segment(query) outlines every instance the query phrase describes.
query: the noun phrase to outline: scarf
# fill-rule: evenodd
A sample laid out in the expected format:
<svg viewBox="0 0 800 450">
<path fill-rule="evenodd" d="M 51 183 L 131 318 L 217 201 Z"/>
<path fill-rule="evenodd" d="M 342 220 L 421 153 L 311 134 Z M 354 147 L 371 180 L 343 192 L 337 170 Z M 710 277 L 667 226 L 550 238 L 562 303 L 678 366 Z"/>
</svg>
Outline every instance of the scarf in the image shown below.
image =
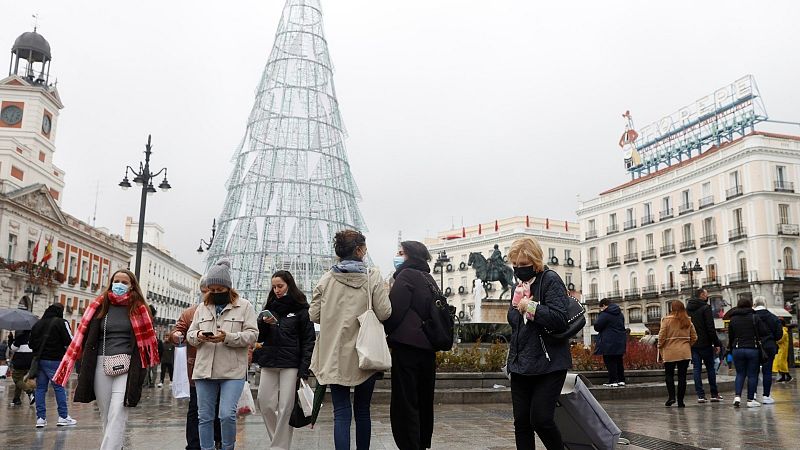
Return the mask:
<svg viewBox="0 0 800 450">
<path fill-rule="evenodd" d="M 367 273 L 367 269 L 365 264 L 363 261 L 351 260 L 342 260 L 337 264 L 332 267 L 332 271 L 339 273 Z"/>
<path fill-rule="evenodd" d="M 158 365 L 160 361 L 158 353 L 158 345 L 153 324 L 149 314 L 148 306 L 143 303 L 136 308 L 130 318 L 141 360 L 141 367 L 145 368 Z M 90 322 L 94 318 L 95 314 L 102 304 L 106 294 L 103 294 L 95 299 L 89 306 L 83 315 L 76 334 L 68 348 L 53 378 L 53 382 L 65 387 L 76 362 L 80 359 L 83 353 L 84 342 Z M 108 297 L 110 302 L 115 305 L 128 304 L 129 300 L 129 293 L 119 297 L 109 292 Z"/>
</svg>

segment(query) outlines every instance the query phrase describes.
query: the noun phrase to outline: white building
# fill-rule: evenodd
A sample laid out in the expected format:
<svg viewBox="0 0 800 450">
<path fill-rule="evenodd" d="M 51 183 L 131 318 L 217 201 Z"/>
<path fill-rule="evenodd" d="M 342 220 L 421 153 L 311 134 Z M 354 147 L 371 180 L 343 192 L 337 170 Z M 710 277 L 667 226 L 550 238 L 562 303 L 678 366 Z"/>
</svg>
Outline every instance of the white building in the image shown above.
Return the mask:
<svg viewBox="0 0 800 450">
<path fill-rule="evenodd" d="M 429 249 L 435 261 L 439 252 L 444 251 L 451 260 L 444 268 L 444 285 L 442 289 L 451 296 L 449 300 L 463 315 L 464 320 L 469 320 L 472 315 L 474 307 L 473 282 L 476 277 L 475 269 L 469 265 L 470 253 L 480 253 L 484 259 L 490 258 L 496 243 L 507 263 L 507 255 L 513 241 L 523 237 L 534 237 L 543 249 L 546 264 L 558 273 L 570 289 L 577 292 L 581 291 L 580 260 L 580 235 L 578 223 L 523 216 L 518 216 L 487 223 L 440 232 L 436 237 L 426 239 L 424 243 Z M 494 282 L 488 296 L 495 299 L 501 292 L 501 283 Z M 439 283 L 442 274 L 432 267 L 434 279 Z M 510 291 L 502 298 L 510 299 Z"/>
<path fill-rule="evenodd" d="M 584 232 L 582 246 L 584 295 L 592 320 L 597 316 L 597 301 L 605 297 L 621 304 L 632 331 L 642 331 L 645 323 L 652 332 L 658 329 L 660 317 L 668 313 L 667 303 L 673 299 L 687 299 L 692 289 L 701 286 L 708 289 L 715 314 L 719 317 L 742 296 L 765 295 L 774 312 L 785 315 L 784 307 L 795 305 L 800 287 L 798 252 L 800 213 L 800 196 L 793 181 L 800 179 L 800 137 L 753 132 L 746 136 L 712 148 L 699 155 L 603 192 L 597 198 L 580 203 L 577 213 L 581 228 Z M 684 263 L 689 266 L 698 262 L 704 271 L 693 273 L 693 286 L 689 286 L 688 275 L 680 274 Z"/>
</svg>

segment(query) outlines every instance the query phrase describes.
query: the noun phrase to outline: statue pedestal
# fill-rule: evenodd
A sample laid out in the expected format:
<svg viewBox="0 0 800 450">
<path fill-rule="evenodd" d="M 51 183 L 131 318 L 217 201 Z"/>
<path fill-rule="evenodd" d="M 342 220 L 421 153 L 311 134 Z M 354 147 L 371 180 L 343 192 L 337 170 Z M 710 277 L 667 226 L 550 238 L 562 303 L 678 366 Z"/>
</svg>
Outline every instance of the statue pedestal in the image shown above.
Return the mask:
<svg viewBox="0 0 800 450">
<path fill-rule="evenodd" d="M 481 301 L 481 323 L 500 323 L 504 324 L 507 323 L 507 315 L 510 299 L 496 299 L 488 298 Z"/>
</svg>

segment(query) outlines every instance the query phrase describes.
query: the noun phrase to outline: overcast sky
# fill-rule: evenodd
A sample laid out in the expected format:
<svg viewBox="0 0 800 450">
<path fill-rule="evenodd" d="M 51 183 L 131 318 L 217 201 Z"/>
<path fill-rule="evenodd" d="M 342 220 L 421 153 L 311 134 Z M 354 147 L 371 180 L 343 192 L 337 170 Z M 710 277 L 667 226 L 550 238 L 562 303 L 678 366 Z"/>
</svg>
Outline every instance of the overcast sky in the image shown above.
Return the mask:
<svg viewBox="0 0 800 450">
<path fill-rule="evenodd" d="M 585 200 L 628 179 L 617 142 L 625 124 L 620 114 L 630 108 L 638 126 L 645 125 L 748 73 L 755 76 L 771 119 L 800 121 L 799 44 L 800 2 L 705 1 L 633 2 L 564 2 L 441 0 L 322 0 L 326 35 L 335 68 L 336 91 L 349 135 L 346 148 L 363 197 L 362 210 L 369 228 L 368 243 L 374 261 L 388 271 L 400 229 L 404 238 L 421 240 L 439 230 L 516 215 L 575 220 L 576 195 Z M 86 221 L 93 213 L 96 183 L 101 184 L 96 224 L 121 234 L 125 215 L 138 216 L 139 195 L 118 189 L 125 165 L 139 162 L 148 133 L 153 135 L 155 168 L 168 167 L 173 190 L 149 198 L 147 219 L 165 227 L 167 245 L 180 260 L 199 270 L 205 266 L 195 251 L 201 237 L 209 238 L 211 221 L 221 213 L 232 154 L 243 135 L 258 79 L 267 60 L 284 2 L 279 0 L 214 2 L 178 1 L 103 2 L 42 0 L 32 3 L 0 0 L 0 45 L 10 47 L 17 35 L 32 28 L 32 13 L 40 14 L 39 31 L 50 41 L 53 57 L 52 67 L 65 108 L 60 115 L 55 163 L 67 173 L 63 204 L 65 211 Z M 800 126 L 782 130 L 800 134 Z"/>
</svg>

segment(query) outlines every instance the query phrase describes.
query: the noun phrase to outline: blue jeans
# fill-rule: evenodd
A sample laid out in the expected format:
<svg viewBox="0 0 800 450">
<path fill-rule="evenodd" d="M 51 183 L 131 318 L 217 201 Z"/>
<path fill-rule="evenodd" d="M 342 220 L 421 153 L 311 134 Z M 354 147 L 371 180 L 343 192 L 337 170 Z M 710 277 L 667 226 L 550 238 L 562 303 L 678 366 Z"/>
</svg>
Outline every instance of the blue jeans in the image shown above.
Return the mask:
<svg viewBox="0 0 800 450">
<path fill-rule="evenodd" d="M 37 386 L 35 392 L 35 398 L 37 418 L 46 419 L 46 396 L 49 384 L 52 384 L 56 399 L 59 417 L 64 418 L 68 417 L 68 410 L 66 394 L 65 388 L 51 381 L 61 361 L 51 360 L 39 360 L 37 379 Z"/>
<path fill-rule="evenodd" d="M 705 398 L 705 394 L 702 382 L 702 366 L 705 365 L 707 373 L 711 396 L 715 398 L 718 394 L 718 390 L 716 382 L 716 366 L 714 360 L 715 356 L 713 347 L 696 348 L 692 347 L 691 351 L 692 355 L 693 375 L 696 393 L 698 398 Z"/>
<path fill-rule="evenodd" d="M 767 361 L 761 365 L 761 371 L 763 379 L 763 396 L 770 396 L 772 383 L 773 383 L 772 372 L 773 365 L 775 354 L 767 350 L 769 357 L 768 361 Z"/>
<path fill-rule="evenodd" d="M 211 450 L 215 449 L 214 434 L 214 424 L 216 404 L 219 398 L 219 418 L 221 426 L 222 450 L 231 450 L 235 448 L 236 430 L 237 405 L 244 386 L 245 379 L 205 379 L 203 380 L 195 380 L 195 386 L 197 394 L 200 444 L 202 450 Z"/>
<path fill-rule="evenodd" d="M 375 383 L 375 376 L 373 376 L 354 388 L 354 396 L 352 406 L 350 399 L 350 386 L 330 385 L 332 399 L 334 410 L 334 436 L 335 450 L 350 450 L 350 430 L 351 420 L 355 410 L 356 438 L 356 450 L 368 450 L 370 446 L 371 430 L 370 405 Z"/>
<path fill-rule="evenodd" d="M 744 385 L 744 381 L 746 377 L 748 382 L 747 397 L 748 400 L 754 400 L 758 383 L 759 367 L 759 350 L 755 348 L 737 348 L 732 351 L 734 363 L 736 369 L 735 386 L 735 395 L 740 398 Z"/>
</svg>

